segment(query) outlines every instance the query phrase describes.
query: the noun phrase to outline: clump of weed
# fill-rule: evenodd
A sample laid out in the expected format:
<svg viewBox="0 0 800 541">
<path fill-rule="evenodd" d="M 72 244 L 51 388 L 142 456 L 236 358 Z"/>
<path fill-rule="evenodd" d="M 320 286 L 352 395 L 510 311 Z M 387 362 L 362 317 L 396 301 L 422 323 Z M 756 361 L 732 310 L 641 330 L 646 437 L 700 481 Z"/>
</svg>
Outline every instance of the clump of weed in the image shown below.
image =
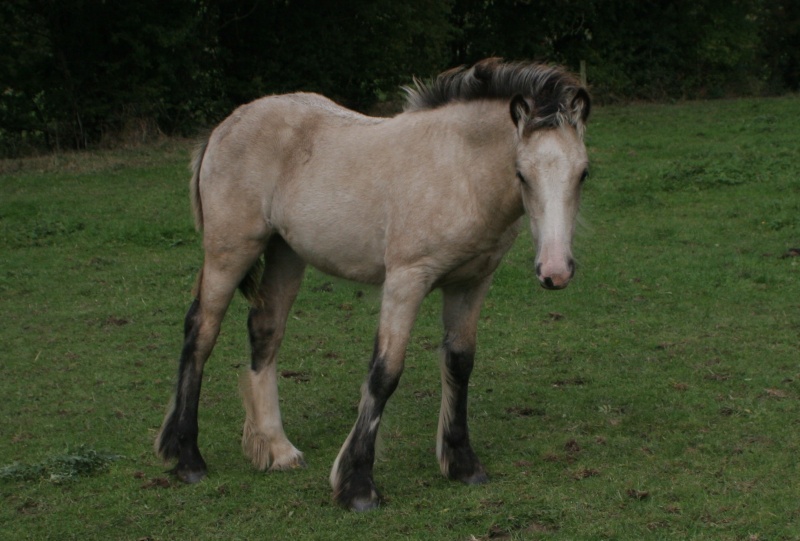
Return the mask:
<svg viewBox="0 0 800 541">
<path fill-rule="evenodd" d="M 37 481 L 44 480 L 58 484 L 77 480 L 82 477 L 87 477 L 107 471 L 113 462 L 119 460 L 121 456 L 95 450 L 83 445 L 70 449 L 63 454 L 50 457 L 38 463 L 32 464 L 14 463 L 0 468 L 0 480 L 9 481 Z"/>
</svg>

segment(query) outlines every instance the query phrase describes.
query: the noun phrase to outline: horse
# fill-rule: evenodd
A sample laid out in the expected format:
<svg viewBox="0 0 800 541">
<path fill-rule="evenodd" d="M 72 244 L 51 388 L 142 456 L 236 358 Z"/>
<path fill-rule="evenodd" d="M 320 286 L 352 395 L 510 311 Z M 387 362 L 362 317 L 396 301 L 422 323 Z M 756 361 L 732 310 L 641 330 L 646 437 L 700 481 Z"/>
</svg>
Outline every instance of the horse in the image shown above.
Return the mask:
<svg viewBox="0 0 800 541">
<path fill-rule="evenodd" d="M 571 242 L 588 162 L 583 137 L 591 106 L 590 94 L 577 78 L 563 67 L 491 58 L 444 72 L 426 83 L 415 78 L 406 91 L 404 112 L 388 118 L 365 117 L 315 93 L 272 94 L 240 107 L 216 127 L 192 157 L 190 191 L 197 231 L 201 231 L 204 257 L 184 324 L 184 339 L 173 398 L 155 442 L 156 453 L 166 461 L 178 460 L 171 473 L 185 483 L 195 483 L 207 476 L 207 467 L 198 447 L 198 409 L 203 369 L 215 343 L 224 315 L 238 287 L 251 304 L 247 325 L 252 359 L 240 382 L 246 414 L 241 448 L 258 470 L 287 470 L 305 466 L 304 455 L 286 438 L 279 408 L 276 362 L 288 315 L 308 264 L 333 276 L 382 287 L 378 327 L 354 425 L 334 462 L 330 477 L 334 500 L 344 508 L 361 511 L 377 508 L 383 499 L 373 478 L 376 437 L 384 409 L 401 376 L 410 331 L 423 298 L 434 289 L 442 290 L 441 405 L 436 441 L 438 464 L 445 477 L 472 485 L 488 481 L 486 470 L 471 446 L 467 420 L 468 386 L 474 363 L 479 312 L 496 269 L 516 237 L 527 213 L 536 251 L 534 270 L 542 287 L 554 290 L 566 287 L 575 273 Z"/>
</svg>

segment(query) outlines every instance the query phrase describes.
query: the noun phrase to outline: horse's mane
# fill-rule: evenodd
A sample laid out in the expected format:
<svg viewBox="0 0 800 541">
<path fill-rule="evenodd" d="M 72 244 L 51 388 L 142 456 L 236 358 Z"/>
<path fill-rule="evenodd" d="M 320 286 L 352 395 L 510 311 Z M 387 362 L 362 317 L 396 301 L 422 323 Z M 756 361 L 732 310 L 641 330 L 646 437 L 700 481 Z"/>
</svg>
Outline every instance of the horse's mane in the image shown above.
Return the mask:
<svg viewBox="0 0 800 541">
<path fill-rule="evenodd" d="M 453 102 L 492 99 L 509 100 L 519 94 L 533 104 L 534 113 L 529 128 L 556 127 L 566 123 L 573 126 L 582 134 L 590 109 L 590 100 L 588 92 L 578 78 L 561 67 L 541 64 L 520 62 L 505 62 L 499 58 L 490 58 L 480 61 L 470 67 L 462 66 L 441 73 L 431 82 L 423 82 L 415 78 L 412 86 L 403 88 L 407 95 L 405 111 L 416 111 L 434 109 Z"/>
</svg>

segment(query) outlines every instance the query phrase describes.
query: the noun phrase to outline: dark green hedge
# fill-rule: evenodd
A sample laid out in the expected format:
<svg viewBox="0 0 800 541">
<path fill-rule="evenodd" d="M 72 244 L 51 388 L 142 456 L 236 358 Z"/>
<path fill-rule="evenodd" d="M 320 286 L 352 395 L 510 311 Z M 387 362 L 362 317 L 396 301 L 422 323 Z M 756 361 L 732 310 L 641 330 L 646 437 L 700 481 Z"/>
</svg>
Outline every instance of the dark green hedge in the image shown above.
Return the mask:
<svg viewBox="0 0 800 541">
<path fill-rule="evenodd" d="M 428 77 L 448 67 L 490 56 L 564 63 L 575 71 L 584 60 L 594 97 L 601 102 L 635 99 L 659 100 L 714 97 L 797 91 L 800 79 L 800 4 L 794 0 L 703 0 L 681 1 L 633 0 L 352 0 L 344 3 L 321 0 L 3 0 L 0 11 L 0 155 L 11 156 L 37 149 L 82 148 L 126 138 L 146 138 L 155 133 L 188 134 L 219 121 L 236 105 L 264 94 L 301 90 L 318 91 L 361 111 L 397 96 L 397 88 L 414 75 Z"/>
</svg>

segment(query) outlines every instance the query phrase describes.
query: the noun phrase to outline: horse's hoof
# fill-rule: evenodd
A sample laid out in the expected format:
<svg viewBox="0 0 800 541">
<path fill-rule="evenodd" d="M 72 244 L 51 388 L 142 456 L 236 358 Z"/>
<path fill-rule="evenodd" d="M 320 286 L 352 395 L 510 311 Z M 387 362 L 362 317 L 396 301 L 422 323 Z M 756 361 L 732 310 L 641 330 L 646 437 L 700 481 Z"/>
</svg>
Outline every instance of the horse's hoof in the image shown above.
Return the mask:
<svg viewBox="0 0 800 541">
<path fill-rule="evenodd" d="M 298 469 L 305 469 L 307 466 L 302 453 L 297 452 L 297 455 L 287 460 L 276 461 L 269 467 L 269 471 L 288 471 Z"/>
<path fill-rule="evenodd" d="M 489 478 L 484 467 L 473 453 L 471 452 L 460 461 L 451 461 L 448 465 L 449 467 L 446 476 L 452 480 L 461 482 L 468 485 L 479 485 L 488 482 Z"/>
<path fill-rule="evenodd" d="M 370 498 L 356 498 L 350 502 L 349 506 L 350 510 L 357 512 L 363 512 L 370 511 L 376 509 L 380 506 L 380 497 L 371 497 L 376 494 L 373 493 Z"/>
<path fill-rule="evenodd" d="M 188 472 L 178 473 L 178 478 L 183 482 L 187 484 L 194 484 L 198 483 L 204 479 L 208 474 L 204 471 L 199 471 L 197 472 L 193 471 Z"/>
<path fill-rule="evenodd" d="M 196 484 L 203 480 L 207 475 L 207 469 L 191 469 L 178 465 L 168 473 L 172 474 L 185 484 Z"/>
<path fill-rule="evenodd" d="M 489 480 L 488 475 L 483 471 L 478 471 L 469 476 L 463 477 L 459 480 L 468 485 L 480 485 L 488 482 Z"/>
<path fill-rule="evenodd" d="M 343 490 L 335 494 L 334 498 L 343 508 L 358 512 L 370 511 L 379 507 L 382 499 L 380 494 L 375 487 L 371 480 L 366 480 L 368 481 L 359 487 L 353 485 L 345 486 Z"/>
</svg>

